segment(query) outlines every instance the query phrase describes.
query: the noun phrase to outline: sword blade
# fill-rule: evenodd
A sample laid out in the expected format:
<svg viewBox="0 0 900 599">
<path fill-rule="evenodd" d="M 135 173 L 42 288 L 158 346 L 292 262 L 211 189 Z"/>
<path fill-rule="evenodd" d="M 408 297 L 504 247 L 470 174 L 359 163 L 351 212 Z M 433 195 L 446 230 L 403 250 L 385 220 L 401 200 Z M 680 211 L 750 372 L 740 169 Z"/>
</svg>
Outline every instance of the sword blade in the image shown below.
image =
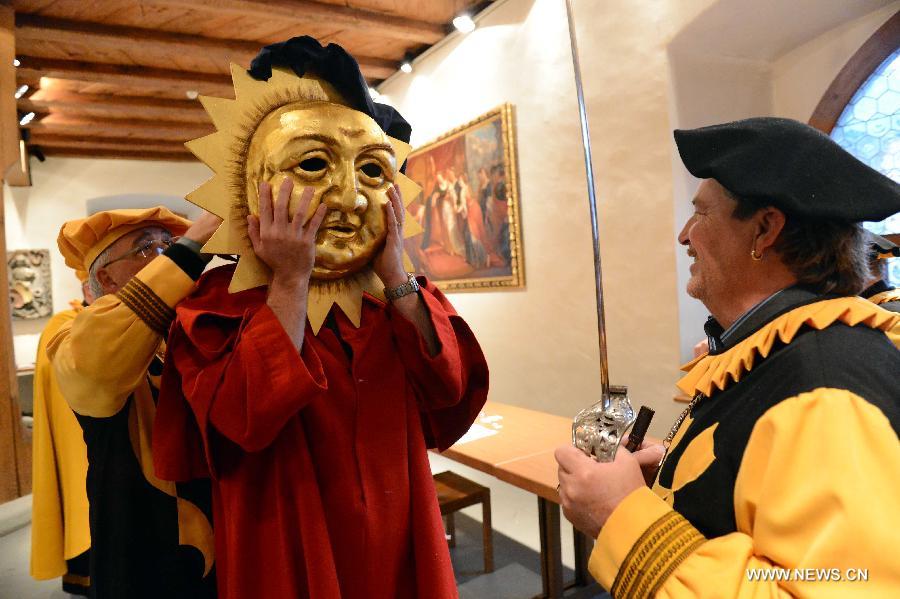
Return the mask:
<svg viewBox="0 0 900 599">
<path fill-rule="evenodd" d="M 600 364 L 601 393 L 603 409 L 609 408 L 610 402 L 604 300 L 602 285 L 602 274 L 596 203 L 596 196 L 589 129 L 584 98 L 580 64 L 576 38 L 572 0 L 566 0 L 567 17 L 574 71 L 585 164 L 593 247 L 597 318 Z"/>
</svg>

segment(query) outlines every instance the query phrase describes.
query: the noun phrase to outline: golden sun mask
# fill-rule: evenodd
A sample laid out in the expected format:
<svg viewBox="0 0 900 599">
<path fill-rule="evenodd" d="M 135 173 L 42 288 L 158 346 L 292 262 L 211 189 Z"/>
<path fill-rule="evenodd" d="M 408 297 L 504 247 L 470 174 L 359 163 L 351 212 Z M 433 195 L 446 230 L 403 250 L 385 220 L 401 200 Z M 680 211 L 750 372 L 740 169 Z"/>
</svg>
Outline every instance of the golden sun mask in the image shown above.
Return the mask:
<svg viewBox="0 0 900 599">
<path fill-rule="evenodd" d="M 317 237 L 316 260 L 309 291 L 308 318 L 316 334 L 335 303 L 357 327 L 360 323 L 363 292 L 383 300 L 383 286 L 371 268 L 371 261 L 381 248 L 386 235 L 383 207 L 388 201 L 387 190 L 393 183 L 399 187 L 406 206 L 415 199 L 422 189 L 398 170 L 412 149 L 408 144 L 385 134 L 371 117 L 348 107 L 345 99 L 327 82 L 311 74 L 301 77 L 282 67 L 273 68 L 270 80 L 256 80 L 242 68 L 232 63 L 231 68 L 235 100 L 201 96 L 200 100 L 211 118 L 217 132 L 185 143 L 188 148 L 215 172 L 214 176 L 187 196 L 187 200 L 224 219 L 221 226 L 203 248 L 203 253 L 239 255 L 239 261 L 228 290 L 234 293 L 269 283 L 271 270 L 254 254 L 246 230 L 246 216 L 258 212 L 257 184 L 266 180 L 277 190 L 287 176 L 295 182 L 290 207 L 292 214 L 305 187 L 315 188 L 311 211 L 324 201 L 329 210 Z M 407 218 L 404 227 L 405 238 L 422 232 L 415 219 Z M 411 261 L 404 255 L 407 270 L 412 270 Z"/>
<path fill-rule="evenodd" d="M 247 155 L 246 190 L 251 213 L 258 213 L 257 183 L 264 180 L 277 190 L 285 178 L 292 179 L 294 186 L 289 212 L 294 213 L 304 188 L 313 187 L 314 193 L 308 218 L 321 202 L 326 204 L 328 211 L 317 236 L 316 260 L 312 276 L 316 279 L 335 279 L 358 271 L 369 263 L 386 238 L 386 226 L 383 209 L 389 200 L 387 194 L 397 168 L 395 152 L 381 128 L 366 114 L 333 103 L 295 103 L 280 108 L 265 117 L 253 135 Z"/>
</svg>

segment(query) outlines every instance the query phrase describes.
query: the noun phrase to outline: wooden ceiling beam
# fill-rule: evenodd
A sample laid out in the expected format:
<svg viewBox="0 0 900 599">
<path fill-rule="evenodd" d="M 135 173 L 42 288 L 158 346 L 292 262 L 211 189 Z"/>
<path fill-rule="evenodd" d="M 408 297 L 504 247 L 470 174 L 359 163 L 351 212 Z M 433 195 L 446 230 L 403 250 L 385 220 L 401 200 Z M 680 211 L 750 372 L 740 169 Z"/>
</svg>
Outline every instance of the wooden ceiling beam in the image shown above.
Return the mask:
<svg viewBox="0 0 900 599">
<path fill-rule="evenodd" d="M 182 143 L 151 139 L 96 137 L 86 137 L 51 134 L 35 134 L 30 137 L 28 146 L 38 146 L 43 150 L 50 148 L 64 148 L 90 150 L 97 149 L 110 150 L 168 152 L 175 153 L 190 153 Z"/>
<path fill-rule="evenodd" d="M 157 30 L 96 24 L 25 14 L 16 14 L 16 42 L 24 53 L 39 54 L 40 47 L 48 42 L 57 45 L 82 45 L 101 52 L 131 51 L 141 55 L 152 54 L 164 58 L 173 56 L 197 54 L 204 56 L 217 66 L 216 72 L 227 69 L 230 61 L 247 66 L 262 46 L 258 42 L 218 39 Z M 395 62 L 378 58 L 356 57 L 364 76 L 379 79 L 385 79 L 394 73 L 398 67 Z"/>
<path fill-rule="evenodd" d="M 28 55 L 19 56 L 21 65 L 17 70 L 17 76 L 20 81 L 36 81 L 43 77 L 80 81 L 111 84 L 134 89 L 145 89 L 152 90 L 172 88 L 197 91 L 201 94 L 230 98 L 234 96 L 231 78 L 226 75 L 222 75 L 135 66 L 118 65 L 36 57 Z"/>
<path fill-rule="evenodd" d="M 166 140 L 183 142 L 215 132 L 212 125 L 159 121 L 141 121 L 110 119 L 74 119 L 64 118 L 57 115 L 51 115 L 45 118 L 34 120 L 25 127 L 35 134 L 46 134 L 91 137 L 96 136 L 103 137 Z"/>
<path fill-rule="evenodd" d="M 143 97 L 131 97 L 81 94 L 62 91 L 48 91 L 40 90 L 30 96 L 19 99 L 17 105 L 20 111 L 48 112 L 92 116 L 102 118 L 124 118 L 142 120 L 165 120 L 203 124 L 210 124 L 210 119 L 198 101 L 185 101 Z"/>
<path fill-rule="evenodd" d="M 182 153 L 147 151 L 103 150 L 90 150 L 67 148 L 43 148 L 41 149 L 45 156 L 58 157 L 95 158 L 122 159 L 147 160 L 190 162 L 197 162 L 197 160 L 191 153 Z"/>
<path fill-rule="evenodd" d="M 151 3 L 219 15 L 225 14 L 249 18 L 270 20 L 277 19 L 287 25 L 296 23 L 300 30 L 304 24 L 326 25 L 370 33 L 377 32 L 377 36 L 429 45 L 433 44 L 446 36 L 446 29 L 441 25 L 344 6 L 301 0 L 155 0 Z"/>
</svg>

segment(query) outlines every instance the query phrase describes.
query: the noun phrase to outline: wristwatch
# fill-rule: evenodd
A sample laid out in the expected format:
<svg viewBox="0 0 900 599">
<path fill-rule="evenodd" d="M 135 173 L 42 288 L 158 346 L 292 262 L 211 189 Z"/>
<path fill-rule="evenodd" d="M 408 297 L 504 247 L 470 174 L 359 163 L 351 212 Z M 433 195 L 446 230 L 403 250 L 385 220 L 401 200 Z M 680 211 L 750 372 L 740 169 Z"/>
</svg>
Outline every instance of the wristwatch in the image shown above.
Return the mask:
<svg viewBox="0 0 900 599">
<path fill-rule="evenodd" d="M 407 273 L 408 277 L 407 282 L 399 286 L 390 289 L 386 288 L 384 290 L 384 294 L 390 302 L 410 294 L 418 292 L 420 288 L 418 281 L 413 273 Z"/>
</svg>

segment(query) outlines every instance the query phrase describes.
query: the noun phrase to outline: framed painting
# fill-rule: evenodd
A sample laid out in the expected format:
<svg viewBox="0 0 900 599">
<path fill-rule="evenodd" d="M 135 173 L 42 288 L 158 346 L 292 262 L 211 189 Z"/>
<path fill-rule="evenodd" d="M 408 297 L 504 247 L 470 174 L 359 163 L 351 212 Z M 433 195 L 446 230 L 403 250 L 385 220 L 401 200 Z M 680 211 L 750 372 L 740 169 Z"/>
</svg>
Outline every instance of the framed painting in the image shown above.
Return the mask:
<svg viewBox="0 0 900 599">
<path fill-rule="evenodd" d="M 406 174 L 422 187 L 422 192 L 407 208 L 424 232 L 405 240 L 405 248 L 417 272 L 424 274 L 442 290 L 455 291 L 519 288 L 524 286 L 524 267 L 522 250 L 515 137 L 512 105 L 505 104 L 413 151 L 408 158 Z"/>
</svg>

